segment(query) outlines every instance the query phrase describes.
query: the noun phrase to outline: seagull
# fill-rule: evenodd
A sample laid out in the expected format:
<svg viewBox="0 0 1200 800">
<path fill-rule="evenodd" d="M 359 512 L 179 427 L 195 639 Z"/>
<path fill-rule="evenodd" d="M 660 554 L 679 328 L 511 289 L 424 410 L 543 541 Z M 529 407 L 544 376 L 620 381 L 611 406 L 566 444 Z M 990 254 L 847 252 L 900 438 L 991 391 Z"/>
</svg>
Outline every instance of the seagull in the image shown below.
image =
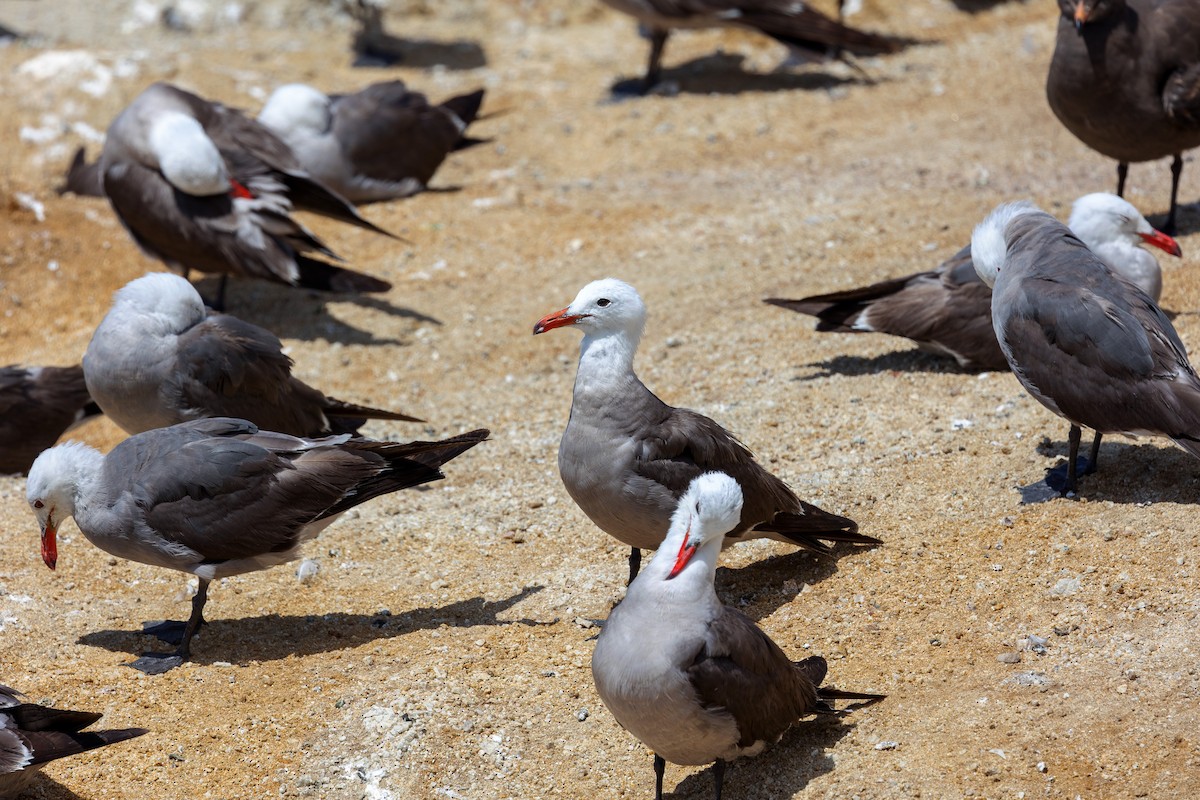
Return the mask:
<svg viewBox="0 0 1200 800">
<path fill-rule="evenodd" d="M 1077 460 L 1082 426 L 1094 429 L 1095 435 L 1084 475 L 1095 471 L 1102 434 L 1165 435 L 1195 457 L 1200 457 L 1200 381 L 1189 362 L 1183 344 L 1167 317 L 1144 291 L 1116 276 L 1066 227 L 1028 201 L 999 205 L 975 228 L 971 244 L 973 261 L 982 280 L 992 288 L 992 319 L 998 342 L 1018 380 L 1035 399 L 1070 423 L 1069 450 L 1065 483 L 1055 474 L 1046 481 L 1063 495 L 1074 495 L 1077 481 Z"/>
<path fill-rule="evenodd" d="M 448 154 L 485 141 L 464 136 L 466 129 L 476 118 L 484 96 L 484 89 L 450 99 L 439 105 L 431 105 L 424 94 L 409 89 L 401 80 L 373 84 L 354 94 L 329 96 L 306 84 L 287 84 L 276 89 L 258 116 L 258 121 L 276 133 L 291 148 L 301 165 L 318 180 L 352 202 L 362 203 L 408 197 L 425 190 L 431 178 Z"/>
<path fill-rule="evenodd" d="M 991 319 L 991 291 L 976 273 L 968 245 L 934 270 L 880 282 L 865 287 L 799 299 L 767 298 L 765 302 L 818 318 L 816 330 L 850 333 L 879 332 L 915 340 L 919 348 L 954 358 L 964 370 L 1008 370 L 1008 363 L 997 342 Z M 1176 240 L 1152 227 L 1129 202 L 1108 193 L 1093 193 L 1076 200 L 1067 226 L 1115 273 L 1138 286 L 1157 303 L 1162 292 L 1162 276 L 1158 261 L 1139 245 L 1149 244 L 1177 257 L 1182 252 Z"/>
<path fill-rule="evenodd" d="M 794 54 L 809 60 L 820 60 L 832 54 L 876 55 L 897 52 L 910 41 L 873 34 L 846 26 L 825 16 L 805 3 L 788 0 L 636 0 L 603 0 L 612 8 L 634 17 L 648 33 L 651 43 L 648 65 L 643 82 L 644 91 L 650 91 L 659 83 L 663 50 L 670 32 L 677 28 L 734 27 L 759 31 L 790 47 Z"/>
<path fill-rule="evenodd" d="M 56 442 L 61 435 L 90 417 L 98 415 L 102 412 L 89 395 L 81 366 L 61 367 L 25 367 L 10 365 L 0 368 L 0 474 L 25 472 L 39 453 Z"/>
<path fill-rule="evenodd" d="M 72 441 L 47 450 L 32 464 L 27 483 L 27 500 L 41 528 L 42 559 L 53 570 L 57 562 L 56 531 L 71 516 L 88 541 L 114 556 L 197 575 L 200 584 L 177 650 L 172 654 L 146 654 L 131 665 L 149 674 L 163 673 L 190 658 L 190 641 L 201 624 L 210 581 L 263 569 L 297 559 L 300 547 L 346 511 L 374 497 L 443 478 L 440 466 L 487 438 L 489 431 L 482 429 L 434 442 L 393 443 L 351 438 L 348 434 L 314 439 L 264 431 L 244 420 L 212 417 L 134 434 L 105 455 L 86 445 Z M 179 623 L 167 623 L 147 632 L 178 633 Z"/>
<path fill-rule="evenodd" d="M 83 371 L 91 396 L 117 425 L 132 434 L 204 417 L 235 417 L 245 419 L 266 430 L 306 437 L 357 432 L 367 418 L 403 421 L 422 421 L 401 413 L 371 408 L 330 398 L 291 375 L 292 359 L 282 353 L 282 343 L 271 332 L 230 315 L 209 312 L 193 285 L 179 275 L 152 272 L 118 289 L 112 307 L 93 335 L 83 359 Z"/>
<path fill-rule="evenodd" d="M 1123 195 L 1129 163 L 1173 157 L 1170 209 L 1164 230 L 1175 234 L 1178 187 L 1183 164 L 1181 152 L 1200 146 L 1200 15 L 1195 0 L 1059 0 L 1060 15 L 1055 49 L 1047 76 L 1046 93 L 1050 108 L 1068 130 L 1090 148 L 1118 162 L 1117 195 Z"/>
<path fill-rule="evenodd" d="M 0 684 L 0 800 L 17 797 L 30 786 L 43 765 L 51 761 L 140 736 L 149 732 L 142 728 L 94 731 L 82 730 L 102 718 L 102 714 L 98 713 L 58 709 L 22 701 L 20 692 Z"/>
<path fill-rule="evenodd" d="M 191 270 L 256 277 L 288 285 L 337 292 L 384 292 L 391 286 L 385 281 L 309 257 L 308 252 L 338 258 L 324 243 L 291 216 L 293 206 L 391 236 L 359 215 L 352 205 L 305 173 L 289 148 L 271 130 L 236 111 L 165 83 L 155 83 L 142 92 L 110 125 L 99 163 L 104 191 L 119 218 L 142 249 L 185 275 Z"/>
<path fill-rule="evenodd" d="M 587 284 L 568 307 L 543 317 L 534 327 L 534 334 L 572 325 L 584 331 L 569 421 L 560 443 L 558 461 L 561 478 L 570 496 L 597 526 L 630 547 L 630 581 L 640 567 L 640 549 L 657 549 L 667 531 L 678 500 L 693 479 L 705 471 L 718 470 L 733 475 L 747 498 L 740 524 L 728 534 L 727 544 L 747 539 L 767 537 L 825 554 L 832 550 L 823 540 L 876 546 L 880 540 L 857 533 L 857 523 L 800 500 L 782 481 L 764 469 L 745 446 L 715 421 L 694 411 L 669 406 L 647 389 L 633 372 L 633 360 L 646 320 L 646 307 L 634 287 L 613 278 Z"/>
<path fill-rule="evenodd" d="M 715 569 L 724 534 L 739 527 L 744 496 L 736 480 L 724 473 L 707 472 L 693 479 L 674 510 L 668 534 L 645 570 L 630 584 L 624 600 L 613 610 L 601 630 L 592 658 L 592 673 L 599 696 L 619 723 L 654 752 L 657 800 L 661 800 L 665 761 L 686 765 L 714 764 L 715 798 L 720 799 L 726 762 L 759 753 L 801 718 L 811 714 L 837 714 L 831 700 L 858 700 L 862 706 L 884 699 L 884 695 L 845 692 L 821 686 L 828 668 L 825 659 L 816 655 L 795 663 L 747 616 L 722 604 L 714 591 Z"/>
</svg>

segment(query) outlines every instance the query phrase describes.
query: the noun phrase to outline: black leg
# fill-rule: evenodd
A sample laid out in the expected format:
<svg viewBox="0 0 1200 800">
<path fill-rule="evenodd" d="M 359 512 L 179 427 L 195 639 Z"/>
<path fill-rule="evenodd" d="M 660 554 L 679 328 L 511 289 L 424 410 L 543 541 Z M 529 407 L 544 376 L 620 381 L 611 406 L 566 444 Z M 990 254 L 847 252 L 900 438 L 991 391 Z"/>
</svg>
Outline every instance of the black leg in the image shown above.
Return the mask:
<svg viewBox="0 0 1200 800">
<path fill-rule="evenodd" d="M 210 581 L 205 579 L 199 579 L 197 593 L 192 600 L 192 613 L 190 617 L 181 642 L 175 654 L 183 660 L 187 660 L 190 655 L 190 641 L 204 621 L 203 616 L 203 609 L 207 599 L 207 593 Z"/>
<path fill-rule="evenodd" d="M 1062 492 L 1065 495 L 1075 492 L 1077 483 L 1077 460 L 1081 437 L 1082 432 L 1079 426 L 1071 424 L 1069 434 L 1069 446 L 1067 483 Z"/>
<path fill-rule="evenodd" d="M 714 763 L 713 767 L 714 787 L 714 800 L 721 800 L 722 795 L 723 781 L 726 765 L 725 761 L 721 759 L 717 759 Z"/>
<path fill-rule="evenodd" d="M 638 574 L 640 570 L 641 558 L 641 549 L 634 547 L 631 550 L 628 562 L 629 566 L 629 576 L 627 585 L 631 584 Z"/>
<path fill-rule="evenodd" d="M 644 91 L 648 93 L 658 84 L 661 71 L 661 61 L 669 31 L 655 29 L 650 32 L 651 46 L 647 69 L 644 80 Z"/>
<path fill-rule="evenodd" d="M 1127 162 L 1119 162 L 1117 167 L 1118 183 L 1116 194 L 1122 198 L 1129 167 Z"/>
<path fill-rule="evenodd" d="M 662 800 L 663 794 L 663 781 L 665 769 L 665 759 L 655 753 L 653 764 L 656 777 L 656 789 L 655 800 Z"/>
<path fill-rule="evenodd" d="M 203 613 L 210 580 L 200 579 L 196 596 L 192 599 L 192 610 L 191 615 L 185 627 L 178 647 L 174 653 L 146 653 L 128 665 L 149 675 L 161 674 L 180 665 L 190 657 L 190 641 L 204 622 Z M 152 627 L 145 630 L 161 637 L 166 633 L 157 633 Z M 164 627 L 172 624 L 163 622 Z"/>
<path fill-rule="evenodd" d="M 1098 430 L 1095 434 L 1090 451 L 1088 462 L 1084 470 L 1083 474 L 1091 474 L 1096 471 L 1098 462 L 1098 457 L 1102 435 Z"/>
<path fill-rule="evenodd" d="M 1167 221 L 1163 228 L 1164 232 L 1170 235 L 1175 235 L 1176 229 L 1177 193 L 1183 166 L 1182 160 L 1179 154 L 1175 154 L 1173 160 L 1171 168 L 1172 180 L 1172 184 L 1170 200 L 1170 208 Z"/>
</svg>

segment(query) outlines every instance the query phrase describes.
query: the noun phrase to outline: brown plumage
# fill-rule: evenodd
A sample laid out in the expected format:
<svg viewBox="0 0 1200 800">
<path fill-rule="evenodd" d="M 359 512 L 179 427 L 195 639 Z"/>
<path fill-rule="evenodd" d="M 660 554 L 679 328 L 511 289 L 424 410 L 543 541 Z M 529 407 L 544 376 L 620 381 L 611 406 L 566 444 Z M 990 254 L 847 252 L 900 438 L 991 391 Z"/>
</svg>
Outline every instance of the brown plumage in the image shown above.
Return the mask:
<svg viewBox="0 0 1200 800">
<path fill-rule="evenodd" d="M 140 736 L 148 732 L 144 728 L 92 731 L 82 730 L 101 719 L 101 713 L 64 710 L 22 701 L 20 692 L 0 684 L 0 800 L 16 797 L 27 789 L 45 763 Z"/>
<path fill-rule="evenodd" d="M 289 214 L 295 207 L 391 236 L 359 215 L 347 201 L 311 178 L 301 167 L 285 143 L 264 126 L 236 111 L 162 82 L 145 89 L 110 125 L 100 163 L 104 191 L 119 218 L 142 249 L 176 269 L 256 277 L 290 285 L 337 292 L 385 292 L 389 283 L 309 256 L 311 252 L 331 259 L 338 256 Z"/>
<path fill-rule="evenodd" d="M 737 27 L 759 31 L 787 45 L 798 55 L 808 58 L 843 57 L 844 53 L 871 55 L 893 53 L 913 42 L 909 40 L 879 35 L 849 27 L 822 14 L 804 3 L 787 0 L 603 0 L 606 4 L 637 19 L 650 33 L 651 49 L 643 84 L 645 90 L 652 89 L 659 81 L 662 53 L 671 30 L 681 28 Z"/>
<path fill-rule="evenodd" d="M 1175 233 L 1178 188 L 1182 165 L 1181 152 L 1200 146 L 1200 13 L 1194 0 L 1058 0 L 1060 9 L 1056 44 L 1047 79 L 1046 92 L 1050 107 L 1064 126 L 1087 146 L 1118 161 L 1117 195 L 1123 194 L 1129 163 L 1173 156 L 1169 216 L 1163 229 Z"/>
<path fill-rule="evenodd" d="M 82 367 L 22 367 L 11 365 L 0 368 L 0 474 L 26 471 L 38 454 L 51 445 L 65 432 L 88 417 L 100 414 L 100 409 L 92 400 L 86 386 Z"/>
</svg>

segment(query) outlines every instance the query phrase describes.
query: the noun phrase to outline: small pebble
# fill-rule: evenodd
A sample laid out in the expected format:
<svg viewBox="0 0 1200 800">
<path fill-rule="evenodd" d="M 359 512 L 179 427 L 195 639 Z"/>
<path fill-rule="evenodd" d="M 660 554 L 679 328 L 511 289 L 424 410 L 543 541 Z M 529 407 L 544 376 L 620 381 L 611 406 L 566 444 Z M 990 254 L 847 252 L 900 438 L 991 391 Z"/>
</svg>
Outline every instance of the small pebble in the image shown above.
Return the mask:
<svg viewBox="0 0 1200 800">
<path fill-rule="evenodd" d="M 877 743 L 874 747 L 874 749 L 880 751 L 897 749 L 899 746 L 899 742 L 895 741 L 885 740 Z"/>
<path fill-rule="evenodd" d="M 1018 652 L 1010 652 L 1006 653 L 1003 653 L 996 656 L 996 660 L 1001 663 L 1010 664 L 1015 664 L 1021 662 L 1021 654 Z"/>
<path fill-rule="evenodd" d="M 586 720 L 589 716 L 589 712 L 586 708 L 582 708 L 576 713 L 576 717 L 578 721 L 582 722 Z"/>
</svg>

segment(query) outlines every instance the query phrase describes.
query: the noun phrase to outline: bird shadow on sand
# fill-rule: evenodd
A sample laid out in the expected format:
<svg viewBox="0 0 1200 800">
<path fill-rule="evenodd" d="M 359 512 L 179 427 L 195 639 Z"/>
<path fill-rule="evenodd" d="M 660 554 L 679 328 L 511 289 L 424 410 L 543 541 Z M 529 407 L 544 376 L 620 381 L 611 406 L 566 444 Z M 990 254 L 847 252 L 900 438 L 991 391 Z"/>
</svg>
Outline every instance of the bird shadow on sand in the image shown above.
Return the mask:
<svg viewBox="0 0 1200 800">
<path fill-rule="evenodd" d="M 974 14 L 989 10 L 1007 0 L 952 0 L 954 6 L 961 11 L 971 14 Z"/>
<path fill-rule="evenodd" d="M 741 798 L 767 798 L 792 797 L 802 792 L 812 780 L 833 770 L 836 763 L 827 751 L 852 730 L 854 725 L 842 723 L 838 718 L 820 716 L 802 721 L 788 730 L 781 740 L 753 759 L 742 759 L 729 764 L 725 774 L 723 796 Z M 713 775 L 711 767 L 688 776 L 676 785 L 673 792 L 664 792 L 664 798 L 708 800 L 713 797 Z M 651 763 L 647 759 L 646 778 L 652 788 L 654 777 Z M 672 765 L 668 764 L 664 789 L 670 783 Z"/>
<path fill-rule="evenodd" d="M 1091 502 L 1109 501 L 1124 504 L 1147 505 L 1159 502 L 1186 504 L 1200 503 L 1200 462 L 1181 449 L 1148 443 L 1142 444 L 1106 439 L 1100 447 L 1097 472 L 1089 475 L 1080 475 L 1077 486 L 1079 496 Z M 1044 478 L 1018 488 L 1024 506 L 1059 498 L 1059 494 L 1048 486 Z M 1053 441 L 1045 437 L 1036 449 L 1041 456 L 1058 456 L 1055 467 L 1065 465 L 1069 444 L 1065 441 Z M 1081 447 L 1081 457 L 1087 454 L 1091 441 L 1090 432 L 1086 432 Z M 1036 478 L 1034 472 L 1019 477 Z M 1054 467 L 1045 470 L 1048 475 Z"/>
<path fill-rule="evenodd" d="M 785 68 L 767 73 L 750 72 L 744 69 L 745 56 L 718 52 L 661 71 L 658 85 L 648 94 L 662 96 L 682 94 L 739 94 L 749 92 L 808 91 L 830 90 L 846 85 L 878 83 L 880 79 L 872 79 L 862 76 L 842 77 L 818 71 L 793 72 Z M 611 87 L 609 102 L 624 100 L 643 95 L 644 85 L 642 78 L 620 78 Z"/>
<path fill-rule="evenodd" d="M 979 373 L 960 368 L 953 360 L 917 349 L 896 351 L 871 357 L 843 355 L 817 362 L 813 362 L 803 365 L 818 371 L 796 377 L 791 380 L 804 381 L 823 379 L 835 376 L 865 376 L 889 372 L 958 374 L 973 375 Z"/>
<path fill-rule="evenodd" d="M 511 625 L 548 625 L 554 622 L 529 619 L 500 619 L 499 615 L 545 587 L 530 585 L 511 597 L 495 601 L 474 597 L 443 606 L 424 607 L 394 614 L 384 611 L 367 615 L 336 612 L 322 615 L 284 616 L 274 614 L 236 619 L 212 618 L 201 628 L 192 646 L 192 662 L 202 664 L 223 661 L 240 664 L 280 660 L 292 656 L 305 656 L 354 648 L 370 642 L 443 626 L 460 627 Z M 105 630 L 86 634 L 78 639 L 79 644 L 138 655 L 147 650 L 162 650 L 162 643 L 153 637 L 134 631 Z M 214 596 L 213 613 L 219 612 L 219 596 Z"/>
<path fill-rule="evenodd" d="M 772 614 L 780 607 L 793 601 L 802 587 L 820 582 L 834 575 L 838 570 L 839 559 L 867 548 L 846 544 L 836 544 L 831 554 L 823 554 L 802 550 L 775 556 L 737 568 L 719 567 L 715 579 L 716 590 L 723 602 L 757 621 Z M 795 588 L 786 589 L 787 581 L 792 581 Z"/>
<path fill-rule="evenodd" d="M 35 798 L 42 800 L 84 800 L 84 797 L 76 793 L 64 785 L 47 776 L 43 773 L 39 773 L 33 780 L 29 789 L 22 793 L 18 793 L 18 797 Z"/>
<path fill-rule="evenodd" d="M 438 67 L 451 70 L 467 70 L 487 67 L 487 57 L 479 42 L 468 40 L 441 41 L 426 39 L 408 39 L 384 33 L 358 37 L 354 44 L 355 57 L 352 66 L 358 68 L 379 68 L 397 66 L 419 69 Z"/>
<path fill-rule="evenodd" d="M 260 281 L 231 281 L 226 293 L 225 312 L 265 328 L 282 338 L 292 338 L 306 341 L 321 340 L 346 344 L 377 345 L 404 345 L 406 341 L 389 337 L 378 337 L 371 331 L 358 328 L 331 314 L 326 306 L 334 302 L 350 302 L 363 308 L 422 324 L 443 325 L 441 320 L 418 311 L 396 305 L 377 295 L 333 294 L 276 285 Z M 194 283 L 206 302 L 217 295 L 219 278 L 206 278 Z"/>
</svg>

